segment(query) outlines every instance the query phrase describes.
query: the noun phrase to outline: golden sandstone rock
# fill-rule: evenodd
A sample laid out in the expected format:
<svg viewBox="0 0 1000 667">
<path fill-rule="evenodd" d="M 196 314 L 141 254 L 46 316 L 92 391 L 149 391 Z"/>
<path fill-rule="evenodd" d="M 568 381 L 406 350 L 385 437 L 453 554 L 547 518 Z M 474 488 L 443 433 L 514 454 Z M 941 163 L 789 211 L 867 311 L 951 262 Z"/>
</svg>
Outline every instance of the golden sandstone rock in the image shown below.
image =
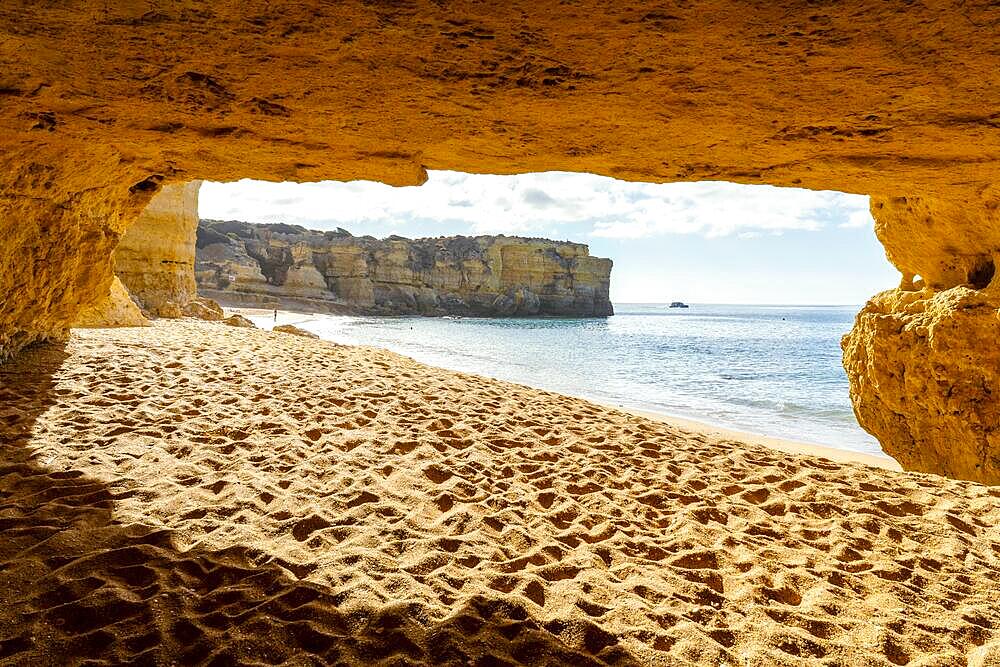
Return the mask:
<svg viewBox="0 0 1000 667">
<path fill-rule="evenodd" d="M 198 223 L 198 193 L 201 181 L 166 185 L 153 198 L 123 236 L 114 254 L 114 272 L 149 312 L 159 315 L 168 301 L 183 310 L 197 296 L 194 275 L 195 236 Z M 166 310 L 172 314 L 173 306 L 166 306 Z"/>
<path fill-rule="evenodd" d="M 872 298 L 858 316 L 853 330 L 843 339 L 844 363 L 851 385 L 851 395 L 859 423 L 879 439 L 885 451 L 899 461 L 904 468 L 995 484 L 1000 482 L 1000 357 L 992 342 L 997 338 L 1000 301 L 994 294 L 961 286 L 941 291 L 926 288 L 918 291 L 889 290 Z"/>
<path fill-rule="evenodd" d="M 72 326 L 79 327 L 112 327 L 149 326 L 149 322 L 135 303 L 117 276 L 111 282 L 108 296 L 83 309 L 78 315 Z"/>
<path fill-rule="evenodd" d="M 915 274 L 935 290 L 984 284 L 996 248 L 1000 143 L 996 100 L 1000 99 L 1000 6 L 983 0 L 956 6 L 898 2 L 657 4 L 582 1 L 571 5 L 520 1 L 484 4 L 355 2 L 277 5 L 260 2 L 167 5 L 155 9 L 119 0 L 82 0 L 71 4 L 10 0 L 0 10 L 0 244 L 0 357 L 40 339 L 62 336 L 82 311 L 110 293 L 113 249 L 160 187 L 200 179 L 231 180 L 244 177 L 296 181 L 367 178 L 395 184 L 420 184 L 428 167 L 490 174 L 566 169 L 644 181 L 725 180 L 874 194 L 878 233 L 908 286 Z M 983 318 L 969 339 L 975 353 L 966 363 L 989 370 L 997 319 Z M 867 392 L 854 397 L 861 417 L 880 408 Z M 939 440 L 938 452 L 974 445 Z M 886 350 L 903 341 L 884 337 Z M 846 360 L 849 370 L 869 367 Z"/>
<path fill-rule="evenodd" d="M 854 328 L 843 340 L 844 364 L 850 383 L 852 400 L 859 423 L 878 438 L 884 449 L 906 468 L 995 484 L 1000 481 L 1000 361 L 992 349 L 1000 330 L 1000 294 L 994 282 L 996 254 L 1000 249 L 1000 213 L 994 202 L 979 206 L 975 200 L 959 204 L 911 197 L 872 197 L 871 206 L 877 235 L 885 247 L 887 256 L 903 275 L 899 288 L 876 295 L 858 315 Z"/>
<path fill-rule="evenodd" d="M 322 232 L 285 224 L 252 224 L 236 221 L 203 220 L 199 223 L 195 272 L 199 292 L 230 305 L 289 308 L 343 314 L 499 316 L 540 316 L 601 317 L 614 313 L 609 297 L 611 260 L 590 256 L 586 244 L 503 236 L 460 236 L 417 239 L 356 237 L 343 230 Z"/>
<path fill-rule="evenodd" d="M 319 339 L 319 336 L 313 333 L 300 328 L 291 324 L 285 324 L 272 327 L 272 331 L 302 337 Z"/>
<path fill-rule="evenodd" d="M 182 314 L 186 316 L 211 321 L 221 321 L 225 319 L 225 315 L 223 309 L 218 303 L 211 299 L 200 297 L 188 301 L 182 309 Z"/>
<path fill-rule="evenodd" d="M 257 328 L 253 322 L 244 316 L 238 314 L 234 314 L 222 320 L 222 322 L 227 325 L 238 328 Z"/>
</svg>

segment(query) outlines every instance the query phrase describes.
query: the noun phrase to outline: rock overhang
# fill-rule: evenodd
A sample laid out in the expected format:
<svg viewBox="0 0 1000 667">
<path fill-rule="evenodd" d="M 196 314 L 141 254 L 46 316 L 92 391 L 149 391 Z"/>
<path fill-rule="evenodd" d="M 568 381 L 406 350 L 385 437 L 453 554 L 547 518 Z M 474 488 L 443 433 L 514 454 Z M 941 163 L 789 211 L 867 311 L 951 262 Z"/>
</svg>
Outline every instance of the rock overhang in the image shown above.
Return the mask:
<svg viewBox="0 0 1000 667">
<path fill-rule="evenodd" d="M 422 183 L 427 167 L 493 174 L 568 169 L 634 180 L 731 180 L 892 195 L 944 196 L 997 180 L 1000 141 L 989 105 L 1000 98 L 994 44 L 1000 10 L 984 1 L 955 12 L 903 3 L 725 3 L 661 3 L 656 9 L 624 3 L 580 2 L 572 6 L 517 2 L 481 6 L 464 3 L 340 3 L 318 7 L 222 2 L 203 7 L 166 7 L 151 11 L 131 3 L 81 0 L 69 6 L 8 2 L 0 21 L 9 46 L 1 54 L 0 117 L 8 142 L 114 154 L 138 178 L 121 183 L 132 187 L 176 180 L 257 178 L 300 181 L 365 178 L 402 186 Z"/>
<path fill-rule="evenodd" d="M 112 254 L 121 236 L 162 185 L 197 180 L 377 180 L 396 185 L 420 184 L 430 168 L 494 174 L 564 169 L 650 182 L 724 180 L 871 194 L 877 234 L 906 282 L 918 274 L 932 289 L 989 288 L 988 265 L 999 250 L 1000 114 L 1000 6 L 986 1 L 935 7 L 904 2 L 774 3 L 670 2 L 649 6 L 612 2 L 471 4 L 349 2 L 316 6 L 236 2 L 174 5 L 152 10 L 121 0 L 44 4 L 15 0 L 0 9 L 0 253 L 0 358 L 33 341 L 62 336 L 71 322 L 112 288 Z"/>
</svg>

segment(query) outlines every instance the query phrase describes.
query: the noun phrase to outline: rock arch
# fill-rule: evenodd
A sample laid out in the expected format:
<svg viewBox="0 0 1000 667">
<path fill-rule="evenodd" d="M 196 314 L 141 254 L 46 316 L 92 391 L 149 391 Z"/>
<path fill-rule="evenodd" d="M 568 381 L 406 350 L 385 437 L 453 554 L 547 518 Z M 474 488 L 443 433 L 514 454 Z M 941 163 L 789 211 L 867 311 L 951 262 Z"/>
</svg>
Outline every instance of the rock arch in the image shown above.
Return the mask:
<svg viewBox="0 0 1000 667">
<path fill-rule="evenodd" d="M 63 335 L 72 321 L 110 292 L 113 251 L 127 228 L 162 185 L 202 179 L 229 180 L 244 177 L 281 180 L 372 179 L 394 184 L 419 184 L 428 168 L 500 173 L 563 169 L 644 181 L 728 180 L 872 194 L 879 237 L 904 276 L 921 275 L 926 288 L 881 295 L 865 309 L 844 349 L 858 416 L 906 466 L 998 482 L 993 433 L 998 424 L 990 409 L 978 412 L 974 429 L 953 402 L 958 369 L 916 361 L 947 354 L 940 330 L 966 330 L 961 386 L 972 403 L 990 405 L 996 362 L 989 349 L 998 325 L 992 280 L 983 288 L 983 268 L 1000 246 L 998 176 L 1000 172 L 1000 52 L 1000 6 L 984 0 L 953 6 L 893 2 L 624 3 L 612 2 L 467 4 L 352 2 L 313 6 L 257 2 L 179 3 L 157 10 L 118 0 L 50 4 L 13 0 L 0 11 L 0 294 L 0 357 L 33 341 Z M 942 400 L 885 402 L 884 397 L 909 391 L 899 378 L 941 372 L 927 388 Z M 932 440 L 939 454 L 907 458 L 906 451 L 925 451 Z M 904 329 L 924 336 L 912 345 L 899 342 Z M 950 469 L 941 457 L 979 462 Z M 892 376 L 882 373 L 897 349 Z M 975 326 L 966 320 L 975 301 Z"/>
</svg>

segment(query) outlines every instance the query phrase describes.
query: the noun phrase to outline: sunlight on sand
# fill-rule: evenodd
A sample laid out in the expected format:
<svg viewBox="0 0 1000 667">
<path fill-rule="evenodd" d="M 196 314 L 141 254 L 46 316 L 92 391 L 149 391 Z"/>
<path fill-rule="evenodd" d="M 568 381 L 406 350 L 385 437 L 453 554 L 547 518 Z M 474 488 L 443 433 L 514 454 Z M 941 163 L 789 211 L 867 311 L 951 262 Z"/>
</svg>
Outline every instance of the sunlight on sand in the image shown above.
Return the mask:
<svg viewBox="0 0 1000 667">
<path fill-rule="evenodd" d="M 680 659 L 697 664 L 786 664 L 819 657 L 841 664 L 904 664 L 910 656 L 935 655 L 950 664 L 985 642 L 1000 622 L 995 596 L 1000 573 L 1000 488 L 783 453 L 750 443 L 721 440 L 579 400 L 494 380 L 432 368 L 389 352 L 194 321 L 158 321 L 149 329 L 76 330 L 67 345 L 35 348 L 0 370 L 0 429 L 4 466 L 0 479 L 0 584 L 0 658 L 32 663 L 83 657 L 134 662 L 152 647 L 175 661 L 279 662 L 305 652 L 322 661 L 370 664 L 378 661 L 666 664 Z"/>
</svg>

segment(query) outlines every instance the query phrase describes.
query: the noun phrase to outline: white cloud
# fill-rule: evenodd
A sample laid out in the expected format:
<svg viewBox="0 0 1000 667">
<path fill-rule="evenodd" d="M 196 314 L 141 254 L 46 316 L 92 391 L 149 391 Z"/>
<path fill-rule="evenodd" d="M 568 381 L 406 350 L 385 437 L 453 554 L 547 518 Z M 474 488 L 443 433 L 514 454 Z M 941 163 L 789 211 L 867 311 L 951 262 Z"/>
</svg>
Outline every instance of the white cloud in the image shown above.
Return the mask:
<svg viewBox="0 0 1000 667">
<path fill-rule="evenodd" d="M 860 228 L 873 225 L 873 219 L 869 210 L 866 206 L 863 210 L 856 210 L 850 213 L 847 220 L 838 226 L 842 228 Z"/>
<path fill-rule="evenodd" d="M 201 216 L 211 218 L 235 218 L 256 222 L 288 222 L 321 229 L 358 226 L 374 222 L 401 227 L 415 220 L 434 220 L 460 224 L 469 233 L 536 233 L 572 223 L 578 235 L 581 224 L 594 237 L 619 238 L 643 238 L 677 234 L 699 234 L 708 238 L 735 235 L 748 239 L 760 233 L 778 234 L 791 230 L 816 230 L 828 225 L 858 227 L 871 223 L 866 197 L 834 192 L 710 182 L 659 184 L 632 183 L 594 175 L 554 172 L 510 176 L 478 175 L 436 170 L 422 186 L 397 188 L 374 182 L 267 183 L 246 180 L 228 184 L 206 183 L 201 190 Z"/>
</svg>

